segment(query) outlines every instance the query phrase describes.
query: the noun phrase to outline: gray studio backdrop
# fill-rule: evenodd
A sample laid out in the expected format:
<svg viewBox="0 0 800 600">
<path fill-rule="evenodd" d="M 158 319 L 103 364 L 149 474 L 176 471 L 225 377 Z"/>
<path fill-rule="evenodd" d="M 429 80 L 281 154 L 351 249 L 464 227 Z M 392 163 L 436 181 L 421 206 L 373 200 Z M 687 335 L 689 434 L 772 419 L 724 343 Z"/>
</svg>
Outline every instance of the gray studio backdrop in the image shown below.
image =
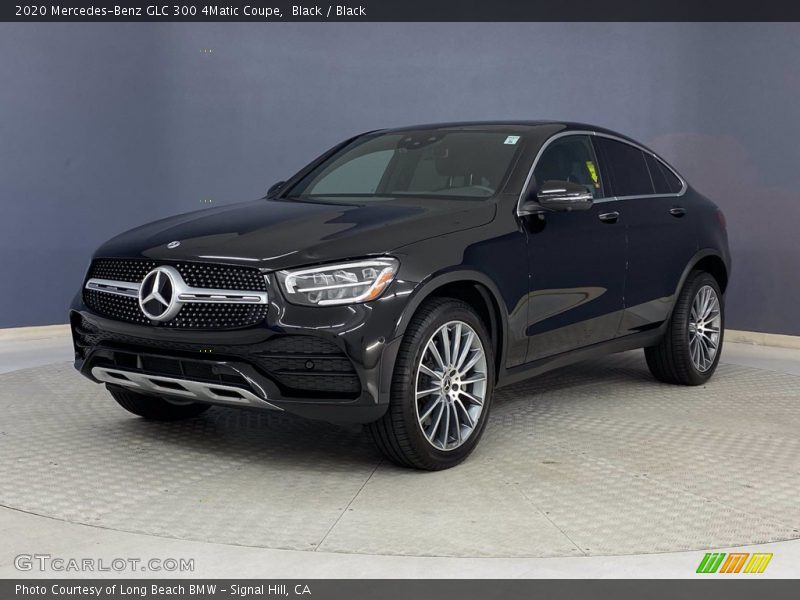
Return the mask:
<svg viewBox="0 0 800 600">
<path fill-rule="evenodd" d="M 256 197 L 343 137 L 372 128 L 441 120 L 553 118 L 585 121 L 618 130 L 639 139 L 667 158 L 702 192 L 717 200 L 727 215 L 735 267 L 729 291 L 729 328 L 800 335 L 800 54 L 800 24 L 16 24 L 0 23 L 0 327 L 66 323 L 66 308 L 81 279 L 92 248 L 111 235 L 154 218 Z"/>
</svg>

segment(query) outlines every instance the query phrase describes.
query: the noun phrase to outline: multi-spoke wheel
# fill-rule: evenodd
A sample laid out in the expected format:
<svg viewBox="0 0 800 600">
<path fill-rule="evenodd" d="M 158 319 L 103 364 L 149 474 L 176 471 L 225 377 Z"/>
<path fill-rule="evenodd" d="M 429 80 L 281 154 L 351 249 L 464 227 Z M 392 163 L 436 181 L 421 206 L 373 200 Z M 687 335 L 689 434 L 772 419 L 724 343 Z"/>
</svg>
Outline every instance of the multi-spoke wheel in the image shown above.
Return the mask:
<svg viewBox="0 0 800 600">
<path fill-rule="evenodd" d="M 420 308 L 407 328 L 396 363 L 392 385 L 390 405 L 385 417 L 367 427 L 376 443 L 388 458 L 401 465 L 430 470 L 447 469 L 464 460 L 479 441 L 487 419 L 494 385 L 493 351 L 485 325 L 471 307 L 462 301 L 437 297 Z"/>
<path fill-rule="evenodd" d="M 460 321 L 450 321 L 439 328 L 426 343 L 417 371 L 416 380 L 415 406 L 418 422 L 426 439 L 435 448 L 446 451 L 460 447 L 473 433 L 482 413 L 486 391 L 486 358 L 482 342 L 476 333 L 467 323 Z"/>
<path fill-rule="evenodd" d="M 701 372 L 707 371 L 714 363 L 719 345 L 721 332 L 721 313 L 719 301 L 716 291 L 709 285 L 704 285 L 696 294 L 691 308 L 688 328 L 690 353 L 694 367 Z"/>
<path fill-rule="evenodd" d="M 687 385 L 699 385 L 706 382 L 714 372 L 718 363 L 723 342 L 724 324 L 724 307 L 719 286 L 715 278 L 706 272 L 694 271 L 689 276 L 676 302 L 673 313 L 664 336 L 658 345 L 645 349 L 647 363 L 654 376 L 662 381 Z"/>
</svg>

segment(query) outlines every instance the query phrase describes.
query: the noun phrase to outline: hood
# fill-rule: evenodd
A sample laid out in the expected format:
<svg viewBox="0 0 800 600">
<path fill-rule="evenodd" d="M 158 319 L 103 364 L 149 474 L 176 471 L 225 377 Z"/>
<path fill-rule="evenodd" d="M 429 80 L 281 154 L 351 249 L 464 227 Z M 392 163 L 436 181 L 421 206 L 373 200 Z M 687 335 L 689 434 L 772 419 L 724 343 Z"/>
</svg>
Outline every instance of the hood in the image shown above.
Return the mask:
<svg viewBox="0 0 800 600">
<path fill-rule="evenodd" d="M 113 238 L 98 249 L 95 257 L 132 257 L 162 260 L 214 261 L 255 266 L 271 270 L 287 268 L 320 262 L 387 253 L 402 246 L 436 236 L 480 226 L 490 222 L 495 215 L 495 204 L 490 201 L 450 200 L 426 200 L 403 198 L 374 200 L 359 203 L 357 198 L 347 202 L 337 197 L 336 202 L 296 200 L 258 200 L 184 214 L 160 220 L 128 231 Z M 166 246 L 175 240 L 181 244 L 171 249 Z"/>
</svg>

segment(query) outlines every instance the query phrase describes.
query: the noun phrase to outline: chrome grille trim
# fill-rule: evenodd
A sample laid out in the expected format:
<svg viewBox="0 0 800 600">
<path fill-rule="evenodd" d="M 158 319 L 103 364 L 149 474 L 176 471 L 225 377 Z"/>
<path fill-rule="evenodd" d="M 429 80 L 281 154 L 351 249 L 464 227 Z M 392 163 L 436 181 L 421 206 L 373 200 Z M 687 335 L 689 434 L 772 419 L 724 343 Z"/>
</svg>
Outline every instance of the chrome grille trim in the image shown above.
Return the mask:
<svg viewBox="0 0 800 600">
<path fill-rule="evenodd" d="M 263 409 L 283 410 L 244 388 L 217 383 L 205 382 L 142 373 L 120 369 L 97 366 L 91 369 L 92 376 L 99 381 L 129 388 L 148 393 L 163 395 L 215 404 L 244 406 L 251 406 Z"/>
<path fill-rule="evenodd" d="M 244 290 L 233 290 L 198 288 L 191 287 L 182 282 L 178 282 L 183 284 L 176 291 L 177 295 L 176 302 L 181 303 L 224 303 L 247 304 L 268 304 L 268 294 L 264 292 Z M 93 278 L 86 282 L 85 289 L 136 298 L 139 293 L 140 283 L 118 281 Z"/>
<path fill-rule="evenodd" d="M 87 281 L 85 288 L 88 289 L 106 293 L 137 298 L 140 287 L 140 283 L 118 281 L 112 280 L 94 278 Z"/>
<path fill-rule="evenodd" d="M 193 288 L 189 288 L 189 290 L 178 295 L 178 301 L 185 303 L 215 303 L 219 302 L 228 303 L 259 304 L 267 304 L 267 294 L 264 292 L 260 292 L 221 290 Z"/>
</svg>

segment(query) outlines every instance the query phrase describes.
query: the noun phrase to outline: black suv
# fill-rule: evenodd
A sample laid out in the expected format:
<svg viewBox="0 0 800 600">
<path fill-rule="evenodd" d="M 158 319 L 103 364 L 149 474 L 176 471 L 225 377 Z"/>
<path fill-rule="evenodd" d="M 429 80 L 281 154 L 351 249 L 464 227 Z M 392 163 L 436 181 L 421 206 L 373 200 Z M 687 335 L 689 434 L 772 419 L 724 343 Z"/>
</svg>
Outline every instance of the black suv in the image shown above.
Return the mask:
<svg viewBox="0 0 800 600">
<path fill-rule="evenodd" d="M 724 216 L 713 203 L 695 191 L 658 155 L 628 138 L 597 127 L 561 122 L 487 122 L 440 124 L 370 132 L 348 140 L 331 149 L 287 181 L 274 185 L 264 199 L 176 216 L 133 229 L 110 240 L 97 251 L 70 313 L 77 368 L 93 381 L 103 383 L 122 407 L 148 419 L 171 420 L 197 416 L 214 404 L 274 410 L 336 422 L 363 422 L 386 457 L 402 465 L 432 470 L 455 466 L 474 449 L 486 425 L 494 388 L 591 356 L 644 347 L 649 369 L 661 382 L 700 385 L 712 375 L 719 360 L 724 326 L 723 296 L 730 271 Z"/>
</svg>

